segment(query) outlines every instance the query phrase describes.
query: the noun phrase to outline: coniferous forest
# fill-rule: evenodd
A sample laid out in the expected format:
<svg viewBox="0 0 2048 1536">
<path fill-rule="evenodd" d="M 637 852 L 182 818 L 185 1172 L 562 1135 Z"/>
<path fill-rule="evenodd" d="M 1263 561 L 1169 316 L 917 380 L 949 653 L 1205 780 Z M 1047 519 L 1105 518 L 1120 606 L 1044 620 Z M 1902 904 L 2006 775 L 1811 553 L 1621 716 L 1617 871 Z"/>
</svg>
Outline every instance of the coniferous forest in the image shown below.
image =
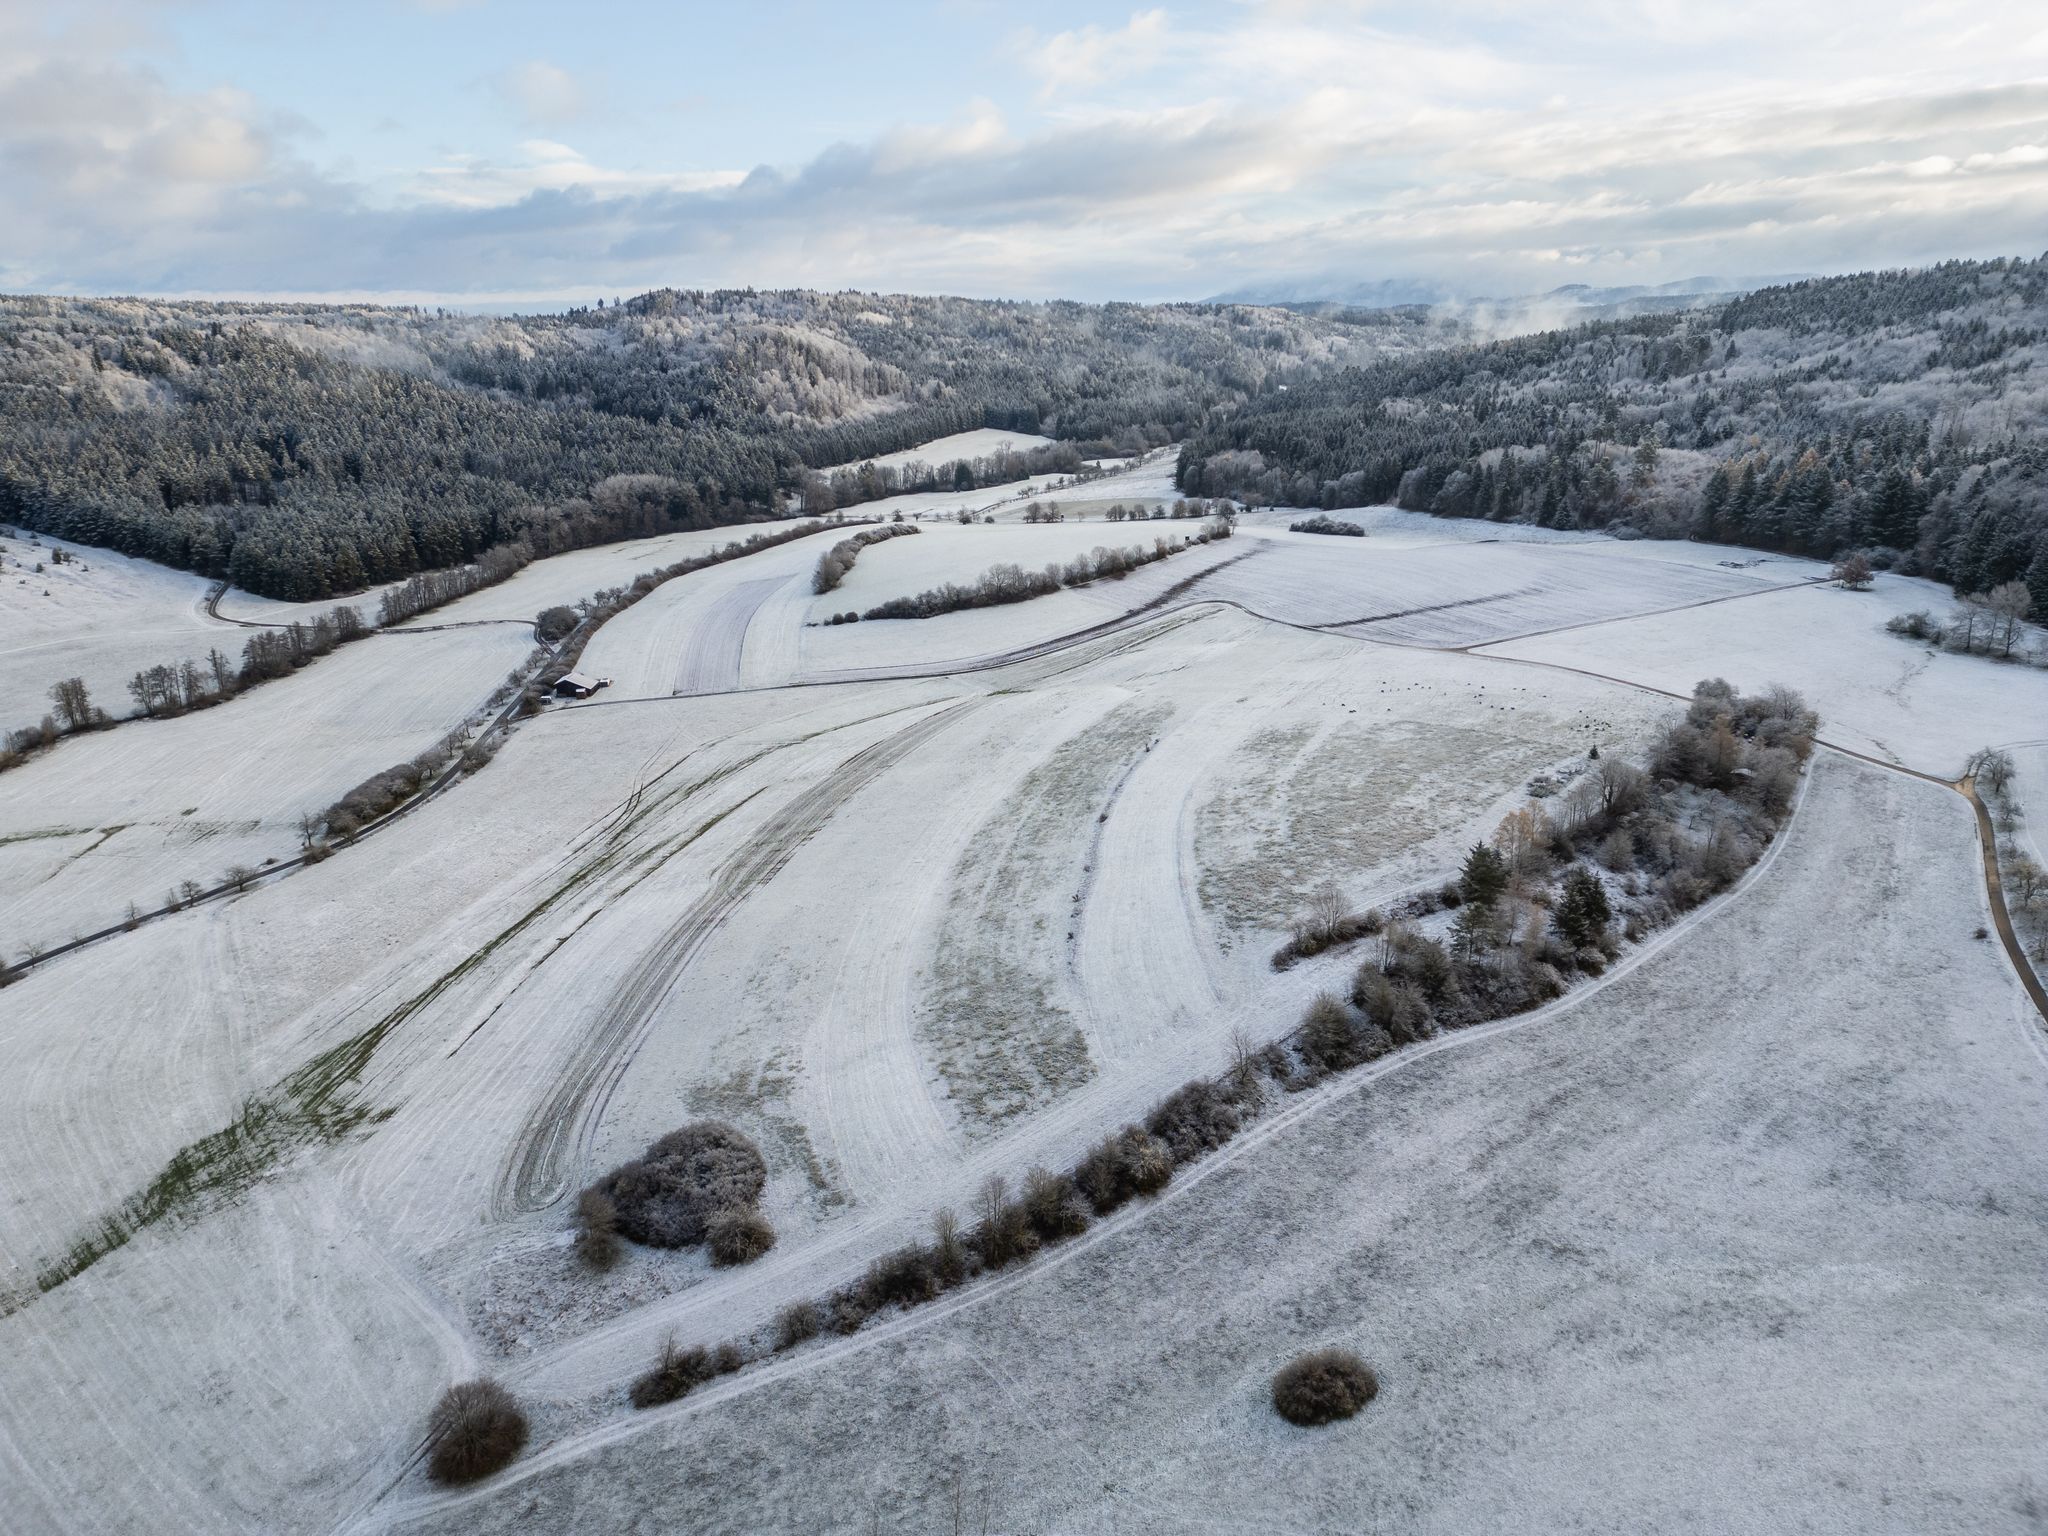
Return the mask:
<svg viewBox="0 0 2048 1536">
<path fill-rule="evenodd" d="M 557 315 L 494 318 L 377 307 L 15 298 L 0 302 L 0 520 L 188 569 L 273 597 L 320 600 L 522 542 L 536 556 L 607 540 L 777 516 L 800 493 L 812 512 L 893 491 L 937 488 L 937 476 L 814 474 L 980 426 L 1045 434 L 1061 444 L 1035 462 L 987 466 L 989 474 L 1034 471 L 1180 441 L 1183 492 L 1329 510 L 1385 502 L 1438 514 L 1701 538 L 1826 557 L 1865 548 L 1877 566 L 1938 578 L 1967 594 L 2022 579 L 2048 618 L 2048 372 L 2048 259 L 1978 262 L 1815 280 L 1676 310 L 1488 341 L 1445 310 L 1035 304 L 840 293 L 666 290 Z"/>
<path fill-rule="evenodd" d="M 2025 580 L 2038 617 L 2048 618 L 2048 365 L 2048 288 L 2048 260 L 1971 262 L 1801 282 L 1690 310 L 1416 352 L 1323 372 L 1210 420 L 1181 450 L 1184 491 L 1330 509 L 1390 502 L 1435 514 L 1706 539 L 1823 557 L 1868 549 L 1874 565 L 1951 582 L 1960 595 Z"/>
<path fill-rule="evenodd" d="M 162 562 L 279 598 L 318 599 L 457 562 L 517 541 L 539 556 L 602 541 L 777 515 L 814 468 L 863 460 L 966 429 L 993 427 L 1044 434 L 1102 453 L 1165 445 L 1276 380 L 1416 344 L 1442 330 L 1423 315 L 1363 314 L 1336 321 L 1248 307 L 1016 304 L 858 294 L 656 291 L 614 306 L 503 320 L 390 308 L 17 298 L 0 301 L 0 521 Z"/>
</svg>

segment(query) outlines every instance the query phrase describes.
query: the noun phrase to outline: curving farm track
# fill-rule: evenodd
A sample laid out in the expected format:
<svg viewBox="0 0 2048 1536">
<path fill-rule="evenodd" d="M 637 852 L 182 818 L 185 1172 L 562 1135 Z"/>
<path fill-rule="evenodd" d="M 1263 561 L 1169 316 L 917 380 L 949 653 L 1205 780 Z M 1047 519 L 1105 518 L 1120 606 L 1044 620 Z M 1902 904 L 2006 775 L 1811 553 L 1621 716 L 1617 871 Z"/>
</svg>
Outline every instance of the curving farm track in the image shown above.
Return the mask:
<svg viewBox="0 0 2048 1536">
<path fill-rule="evenodd" d="M 503 1210 L 534 1210 L 551 1204 L 567 1192 L 567 1170 L 578 1163 L 610 1093 L 624 1074 L 679 977 L 709 937 L 757 888 L 769 881 L 846 801 L 925 743 L 972 711 L 978 700 L 946 705 L 854 754 L 825 780 L 801 792 L 771 819 L 758 836 L 713 875 L 709 887 L 628 970 L 593 1028 L 576 1043 L 567 1062 L 555 1072 L 553 1087 L 522 1129 L 507 1164 Z"/>
</svg>

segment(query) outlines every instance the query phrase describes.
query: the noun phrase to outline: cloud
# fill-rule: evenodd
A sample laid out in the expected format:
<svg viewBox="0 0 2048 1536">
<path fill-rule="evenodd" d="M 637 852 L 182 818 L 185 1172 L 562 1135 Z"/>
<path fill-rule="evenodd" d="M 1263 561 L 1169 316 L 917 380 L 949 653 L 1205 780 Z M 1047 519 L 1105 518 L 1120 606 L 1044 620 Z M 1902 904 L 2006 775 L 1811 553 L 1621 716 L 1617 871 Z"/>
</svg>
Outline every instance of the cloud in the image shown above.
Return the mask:
<svg viewBox="0 0 2048 1536">
<path fill-rule="evenodd" d="M 1162 8 L 1133 14 L 1124 27 L 1108 31 L 1091 24 L 1077 30 L 1064 31 L 1028 48 L 1029 67 L 1040 79 L 1042 97 L 1101 84 L 1115 75 L 1132 76 L 1146 72 L 1161 56 L 1170 38 L 1167 14 Z"/>
<path fill-rule="evenodd" d="M 587 109 L 586 93 L 577 79 L 567 71 L 547 62 L 534 60 L 503 71 L 492 77 L 491 84 L 501 99 L 517 113 L 522 121 L 532 126 L 555 126 L 574 121 L 584 115 Z"/>
<path fill-rule="evenodd" d="M 416 202 L 463 208 L 501 207 L 541 191 L 581 191 L 598 195 L 644 194 L 656 191 L 700 192 L 736 186 L 745 179 L 741 171 L 677 172 L 641 172 L 617 170 L 594 164 L 572 147 L 552 140 L 532 139 L 521 142 L 517 160 L 495 161 L 471 155 L 455 155 L 418 173 L 409 189 Z"/>
<path fill-rule="evenodd" d="M 661 283 L 892 288 L 1039 296 L 1190 297 L 1266 279 L 1425 277 L 1471 294 L 1522 294 L 1571 277 L 1596 282 L 1857 267 L 2038 248 L 2048 221 L 2048 88 L 1969 30 L 2016 17 L 1992 0 L 1969 13 L 1933 0 L 1881 37 L 1840 0 L 1821 0 L 1769 35 L 1768 7 L 1738 3 L 1709 29 L 1751 60 L 1743 71 L 1707 67 L 1679 44 L 1681 10 L 1658 0 L 1593 0 L 1600 23 L 1638 49 L 1636 74 L 1579 57 L 1588 35 L 1558 1 L 1450 0 L 1414 9 L 1388 4 L 1244 6 L 1204 29 L 1141 10 L 1120 27 L 1067 31 L 1019 50 L 1017 91 L 997 81 L 833 143 L 748 169 L 665 162 L 614 164 L 585 87 L 555 66 L 534 60 L 491 81 L 528 127 L 512 142 L 491 135 L 415 161 L 374 189 L 316 164 L 308 126 L 233 88 L 181 91 L 120 47 L 0 33 L 0 283 L 12 288 L 168 292 L 620 292 Z M 1840 69 L 1820 70 L 1800 49 L 1822 50 Z"/>
</svg>

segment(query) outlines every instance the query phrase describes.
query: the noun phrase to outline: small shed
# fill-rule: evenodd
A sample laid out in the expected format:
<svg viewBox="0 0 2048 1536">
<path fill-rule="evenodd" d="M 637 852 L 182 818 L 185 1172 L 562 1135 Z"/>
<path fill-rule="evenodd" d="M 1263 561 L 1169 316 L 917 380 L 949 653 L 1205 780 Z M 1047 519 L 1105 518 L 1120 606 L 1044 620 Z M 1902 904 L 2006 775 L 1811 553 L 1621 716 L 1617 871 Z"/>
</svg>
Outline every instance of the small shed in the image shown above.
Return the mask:
<svg viewBox="0 0 2048 1536">
<path fill-rule="evenodd" d="M 555 692 L 559 695 L 577 698 L 587 698 L 602 688 L 609 685 L 610 678 L 599 678 L 573 671 L 562 676 L 555 684 Z"/>
</svg>

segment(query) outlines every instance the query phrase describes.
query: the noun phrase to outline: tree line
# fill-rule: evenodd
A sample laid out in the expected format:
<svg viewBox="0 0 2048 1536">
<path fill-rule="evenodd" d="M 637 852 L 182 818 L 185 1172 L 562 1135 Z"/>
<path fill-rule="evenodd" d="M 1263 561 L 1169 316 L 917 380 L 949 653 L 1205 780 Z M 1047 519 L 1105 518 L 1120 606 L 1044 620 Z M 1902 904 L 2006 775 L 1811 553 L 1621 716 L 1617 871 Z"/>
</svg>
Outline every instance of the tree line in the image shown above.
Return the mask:
<svg viewBox="0 0 2048 1536">
<path fill-rule="evenodd" d="M 915 595 L 889 599 L 861 613 L 846 612 L 824 621 L 832 625 L 859 620 L 922 619 L 970 608 L 1005 605 L 1087 585 L 1098 579 L 1121 579 L 1131 571 L 1195 546 L 1230 537 L 1230 521 L 1220 518 L 1193 535 L 1183 535 L 1178 542 L 1159 536 L 1151 547 L 1099 548 L 1063 563 L 1050 562 L 1040 570 L 1027 570 L 1013 561 L 994 564 L 972 583 L 948 582 Z"/>
<path fill-rule="evenodd" d="M 1875 566 L 1950 582 L 1960 595 L 2024 581 L 2036 617 L 2048 619 L 2048 368 L 2048 275 L 2048 259 L 1971 262 L 1802 282 L 1687 312 L 1597 323 L 1513 339 L 1414 351 L 1290 382 L 1210 420 L 1183 446 L 1177 471 L 1183 491 L 1328 510 L 1390 502 L 1413 511 L 1569 528 L 1625 527 L 1660 537 L 1694 537 L 1823 558 L 1862 549 Z"/>
</svg>

